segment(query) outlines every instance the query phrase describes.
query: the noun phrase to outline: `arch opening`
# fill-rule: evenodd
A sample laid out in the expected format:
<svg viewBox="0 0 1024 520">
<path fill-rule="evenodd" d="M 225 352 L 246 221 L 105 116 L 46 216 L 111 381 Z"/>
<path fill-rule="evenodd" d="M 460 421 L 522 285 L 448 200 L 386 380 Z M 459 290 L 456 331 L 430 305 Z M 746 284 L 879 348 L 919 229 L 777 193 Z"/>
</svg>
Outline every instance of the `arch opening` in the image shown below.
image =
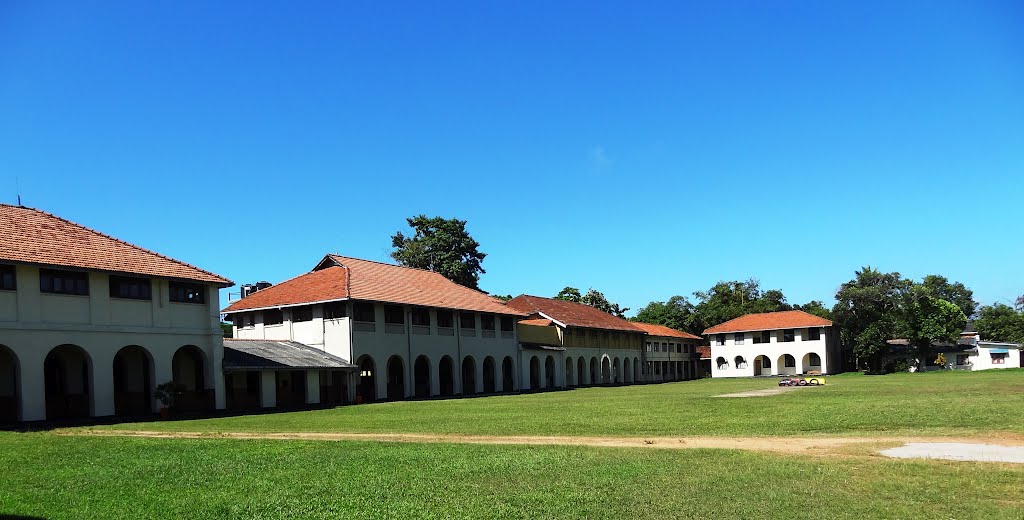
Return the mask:
<svg viewBox="0 0 1024 520">
<path fill-rule="evenodd" d="M 539 360 L 537 356 L 532 356 L 529 363 L 530 375 L 530 389 L 535 390 L 539 389 L 541 384 L 541 377 Z"/>
<path fill-rule="evenodd" d="M 77 345 L 61 345 L 49 351 L 44 362 L 44 382 L 47 419 L 82 418 L 91 416 L 92 407 L 92 362 L 86 351 Z"/>
<path fill-rule="evenodd" d="M 365 355 L 360 357 L 357 363 L 359 367 L 359 380 L 356 399 L 357 403 L 362 402 L 371 402 L 376 400 L 376 384 L 375 363 L 372 357 L 368 355 Z"/>
<path fill-rule="evenodd" d="M 115 415 L 124 416 L 150 414 L 153 410 L 153 361 L 149 352 L 141 346 L 132 345 L 121 348 L 115 355 L 113 361 L 113 380 Z"/>
<path fill-rule="evenodd" d="M 405 389 L 404 385 L 405 381 L 404 364 L 400 356 L 394 355 L 389 358 L 387 365 L 387 400 L 399 400 L 405 398 Z"/>
<path fill-rule="evenodd" d="M 483 382 L 483 389 L 484 393 L 496 393 L 496 377 L 495 362 L 492 356 L 488 356 L 484 358 L 482 370 Z"/>
<path fill-rule="evenodd" d="M 554 359 L 551 355 L 547 355 L 545 362 L 545 388 L 556 388 L 556 372 Z"/>
<path fill-rule="evenodd" d="M 430 372 L 430 366 L 429 361 L 426 356 L 421 355 L 416 358 L 414 365 L 414 395 L 421 398 L 430 396 L 431 389 Z"/>
<path fill-rule="evenodd" d="M 454 396 L 454 364 L 453 360 L 450 356 L 444 355 L 439 364 L 439 388 L 441 396 Z"/>
<path fill-rule="evenodd" d="M 462 366 L 462 395 L 472 395 L 476 394 L 476 369 L 475 360 L 470 356 L 466 356 L 463 361 Z"/>
<path fill-rule="evenodd" d="M 14 422 L 20 420 L 20 400 L 19 396 L 20 384 L 20 365 L 17 357 L 12 350 L 0 344 L 0 422 Z"/>
<path fill-rule="evenodd" d="M 503 359 L 502 368 L 503 392 L 511 392 L 515 390 L 514 373 L 514 363 L 511 357 L 507 356 Z"/>
<path fill-rule="evenodd" d="M 197 347 L 193 345 L 186 345 L 177 350 L 172 359 L 172 380 L 178 386 L 179 394 L 175 400 L 174 408 L 183 411 L 206 411 L 213 410 L 215 402 L 213 390 L 208 390 L 206 382 L 207 364 L 204 353 Z"/>
</svg>

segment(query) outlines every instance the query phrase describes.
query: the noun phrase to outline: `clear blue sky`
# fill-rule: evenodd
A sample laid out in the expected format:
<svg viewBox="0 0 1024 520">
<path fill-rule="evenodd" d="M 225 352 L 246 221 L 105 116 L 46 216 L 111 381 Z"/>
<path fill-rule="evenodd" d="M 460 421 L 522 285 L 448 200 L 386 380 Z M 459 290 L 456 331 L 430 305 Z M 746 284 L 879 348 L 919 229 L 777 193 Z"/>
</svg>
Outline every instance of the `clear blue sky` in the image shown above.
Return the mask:
<svg viewBox="0 0 1024 520">
<path fill-rule="evenodd" d="M 864 264 L 917 278 L 935 272 L 966 283 L 984 304 L 1024 294 L 1022 210 L 1024 195 L 1024 4 L 1016 1 L 830 2 L 337 2 L 0 2 L 0 201 L 14 202 L 17 175 L 24 202 L 227 276 L 237 282 L 280 281 L 310 269 L 327 251 L 386 261 L 392 233 L 405 228 L 404 217 L 420 213 L 465 219 L 487 256 L 481 288 L 496 293 L 552 295 L 566 285 L 597 288 L 634 311 L 648 302 L 707 288 L 719 280 L 759 278 L 765 288 L 781 288 L 793 304 L 821 298 L 831 305 L 836 288 Z"/>
</svg>

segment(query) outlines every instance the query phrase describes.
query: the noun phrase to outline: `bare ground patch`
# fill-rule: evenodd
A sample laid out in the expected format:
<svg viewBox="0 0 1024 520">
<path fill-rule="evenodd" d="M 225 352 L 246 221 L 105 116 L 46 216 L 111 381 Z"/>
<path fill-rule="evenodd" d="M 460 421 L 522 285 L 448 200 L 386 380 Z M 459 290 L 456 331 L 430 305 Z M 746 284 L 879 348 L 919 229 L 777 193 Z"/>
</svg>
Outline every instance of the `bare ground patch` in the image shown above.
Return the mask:
<svg viewBox="0 0 1024 520">
<path fill-rule="evenodd" d="M 1024 435 L 1008 435 L 1003 433 L 971 438 L 867 436 L 863 437 L 641 437 L 637 438 L 577 436 L 503 436 L 397 433 L 334 433 L 300 432 L 260 433 L 234 432 L 171 432 L 81 429 L 58 431 L 59 435 L 83 436 L 137 437 L 167 439 L 212 439 L 357 441 L 507 445 L 552 445 L 621 448 L 686 449 L 730 449 L 811 456 L 875 456 L 882 447 L 900 446 L 909 443 L 940 443 L 959 442 L 1018 447 L 1024 447 Z"/>
<path fill-rule="evenodd" d="M 713 397 L 726 398 L 737 398 L 758 397 L 775 395 L 797 390 L 801 389 L 816 388 L 816 386 L 812 386 L 780 386 L 763 389 L 725 394 L 718 395 Z"/>
</svg>

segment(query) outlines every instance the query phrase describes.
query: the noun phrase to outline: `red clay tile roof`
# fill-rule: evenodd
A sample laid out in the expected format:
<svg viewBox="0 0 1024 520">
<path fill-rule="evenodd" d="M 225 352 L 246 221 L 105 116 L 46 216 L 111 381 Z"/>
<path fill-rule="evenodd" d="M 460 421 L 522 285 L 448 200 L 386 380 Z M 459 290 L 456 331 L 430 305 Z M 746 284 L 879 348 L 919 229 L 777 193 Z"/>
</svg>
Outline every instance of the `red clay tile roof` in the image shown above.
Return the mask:
<svg viewBox="0 0 1024 520">
<path fill-rule="evenodd" d="M 587 305 L 566 301 L 527 295 L 521 295 L 504 303 L 509 307 L 522 312 L 530 314 L 542 313 L 546 316 L 570 327 L 580 327 L 635 332 L 643 332 L 628 321 L 609 314 Z"/>
<path fill-rule="evenodd" d="M 418 306 L 520 316 L 524 314 L 507 307 L 499 300 L 479 291 L 462 286 L 450 281 L 440 274 L 424 270 L 336 255 L 328 255 L 318 265 L 316 270 L 262 290 L 231 304 L 223 312 L 229 312 L 346 299 L 414 305 Z"/>
<path fill-rule="evenodd" d="M 93 270 L 213 283 L 226 286 L 234 285 L 232 281 L 212 273 L 117 239 L 110 236 L 39 210 L 25 207 L 0 204 L 0 261 Z"/>
<path fill-rule="evenodd" d="M 711 359 L 711 346 L 697 346 L 696 351 L 699 355 L 701 359 Z"/>
<path fill-rule="evenodd" d="M 638 322 L 630 322 L 636 327 L 650 335 L 657 336 L 671 337 L 702 340 L 701 337 L 661 325 Z"/>
<path fill-rule="evenodd" d="M 265 289 L 260 290 L 244 298 L 234 302 L 226 308 L 223 312 L 270 308 L 316 302 L 334 301 L 348 298 L 348 287 L 349 271 L 343 267 L 337 266 L 333 266 L 304 274 Z"/>
<path fill-rule="evenodd" d="M 518 322 L 520 325 L 545 326 L 549 326 L 553 324 L 551 320 L 544 318 L 539 318 L 535 319 L 529 319 L 521 320 Z"/>
<path fill-rule="evenodd" d="M 777 312 L 749 314 L 723 323 L 707 329 L 702 334 L 706 334 L 768 330 L 787 329 L 810 327 L 824 327 L 833 325 L 831 321 L 799 310 Z"/>
</svg>

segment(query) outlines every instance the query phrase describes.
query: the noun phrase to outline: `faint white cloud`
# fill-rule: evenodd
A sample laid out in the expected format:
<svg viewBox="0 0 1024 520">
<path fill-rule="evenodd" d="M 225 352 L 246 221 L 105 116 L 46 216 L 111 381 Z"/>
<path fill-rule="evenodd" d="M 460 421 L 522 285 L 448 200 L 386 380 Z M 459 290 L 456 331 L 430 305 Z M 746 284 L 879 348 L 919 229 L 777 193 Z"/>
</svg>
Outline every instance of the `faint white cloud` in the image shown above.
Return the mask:
<svg viewBox="0 0 1024 520">
<path fill-rule="evenodd" d="M 589 159 L 592 166 L 597 169 L 603 169 L 611 165 L 611 160 L 608 156 L 604 147 L 600 146 L 595 146 L 589 150 Z"/>
</svg>

